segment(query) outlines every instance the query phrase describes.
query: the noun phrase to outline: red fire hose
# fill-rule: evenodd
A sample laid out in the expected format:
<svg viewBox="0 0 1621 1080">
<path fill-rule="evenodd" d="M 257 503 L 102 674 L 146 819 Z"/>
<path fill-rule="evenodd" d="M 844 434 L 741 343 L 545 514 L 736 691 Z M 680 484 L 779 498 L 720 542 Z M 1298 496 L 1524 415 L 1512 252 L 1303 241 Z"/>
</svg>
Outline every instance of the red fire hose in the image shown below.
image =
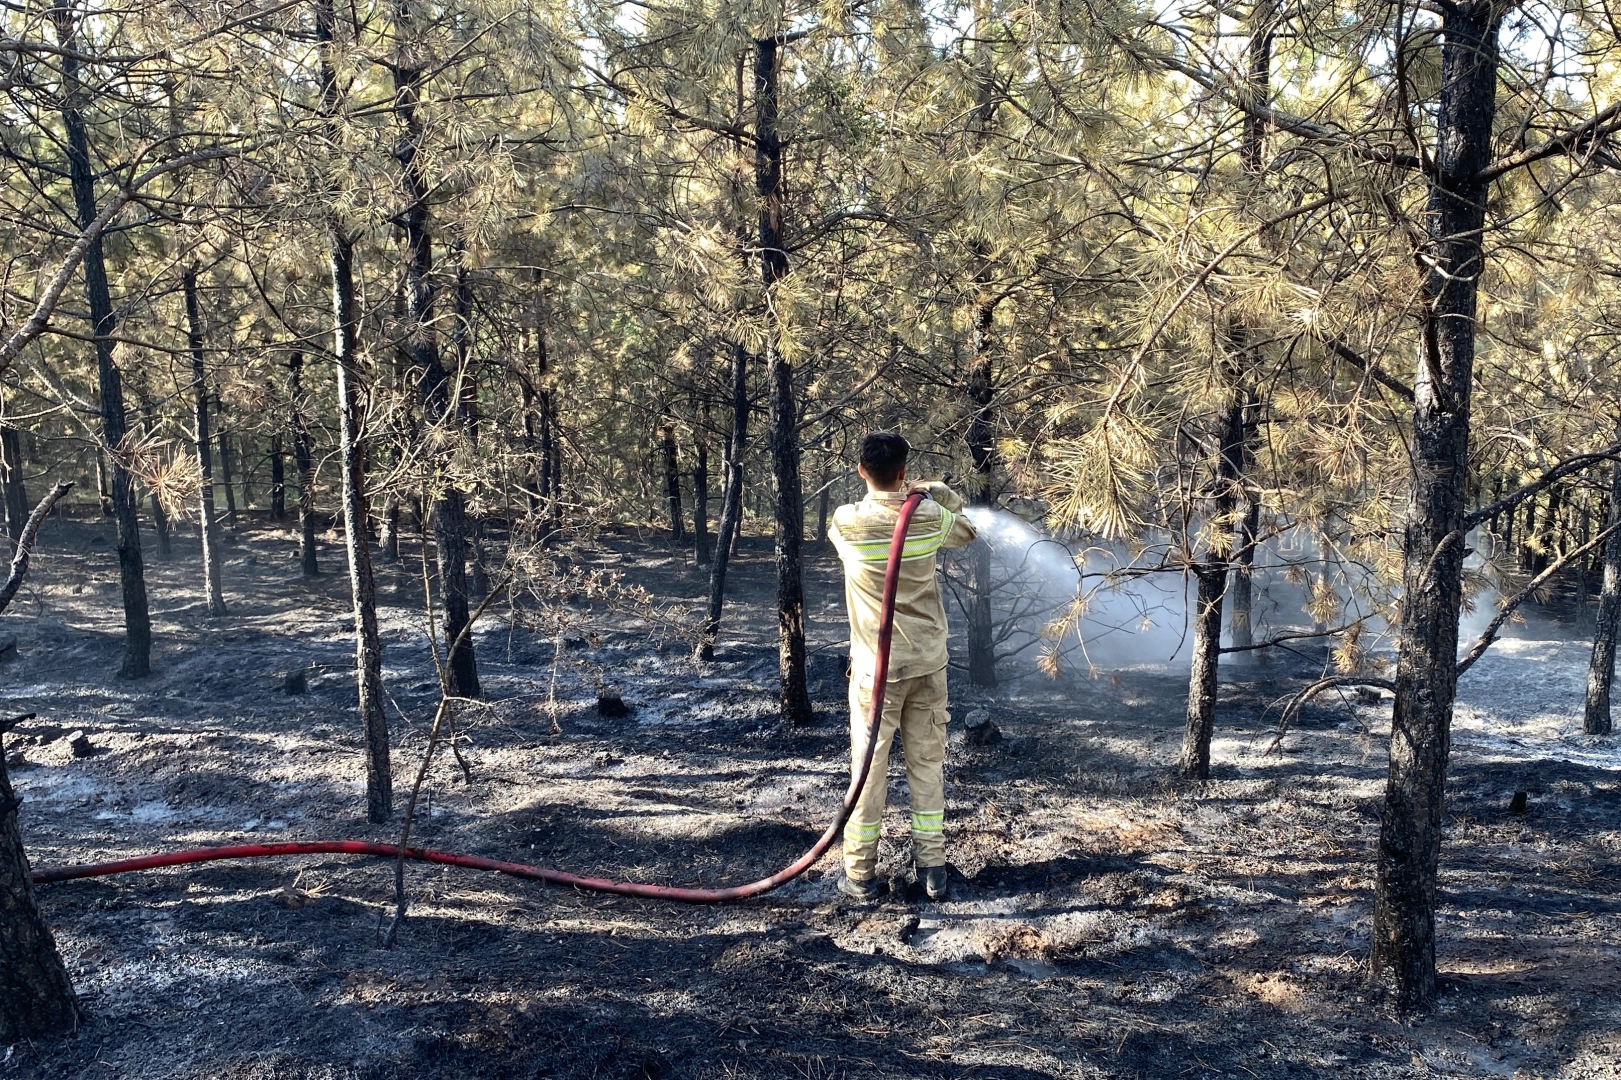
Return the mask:
<svg viewBox="0 0 1621 1080">
<path fill-rule="evenodd" d="M 912 516 L 923 495 L 914 493 L 904 500 L 891 542 L 885 576 L 866 753 L 845 795 L 839 814 L 813 846 L 796 861 L 771 876 L 744 885 L 715 889 L 669 887 L 581 876 L 564 871 L 483 857 L 416 848 L 403 849 L 406 859 L 473 868 L 592 891 L 694 904 L 734 901 L 762 895 L 798 877 L 825 854 L 848 820 L 871 769 L 884 700 L 902 552 Z M 38 884 L 219 860 L 322 854 L 350 854 L 400 858 L 400 846 L 366 841 L 312 841 L 209 847 L 101 863 L 60 867 L 34 871 L 31 879 Z"/>
</svg>

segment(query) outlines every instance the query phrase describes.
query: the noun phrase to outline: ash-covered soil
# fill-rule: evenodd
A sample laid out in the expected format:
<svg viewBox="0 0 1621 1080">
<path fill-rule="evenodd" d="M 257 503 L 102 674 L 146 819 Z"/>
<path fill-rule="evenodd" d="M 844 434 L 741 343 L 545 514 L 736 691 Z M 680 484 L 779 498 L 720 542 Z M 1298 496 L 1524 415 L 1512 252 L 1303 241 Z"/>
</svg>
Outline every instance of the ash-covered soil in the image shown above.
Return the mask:
<svg viewBox="0 0 1621 1080">
<path fill-rule="evenodd" d="M 904 781 L 896 759 L 884 853 L 892 888 L 882 904 L 860 909 L 835 898 L 836 856 L 771 897 L 735 906 L 691 908 L 582 894 L 456 868 L 408 868 L 411 912 L 392 951 L 377 944 L 393 888 L 391 864 L 333 857 L 207 865 L 40 887 L 40 898 L 82 996 L 85 1022 L 71 1037 L 0 1049 L 0 1072 L 20 1077 L 379 1078 L 389 1077 L 834 1078 L 1621 1076 L 1621 749 L 1579 734 L 1581 642 L 1504 641 L 1466 677 L 1456 732 L 1439 930 L 1445 995 L 1430 1019 L 1403 1024 L 1363 986 L 1389 705 L 1324 701 L 1268 756 L 1277 701 L 1304 672 L 1247 667 L 1223 687 L 1214 781 L 1195 788 L 1168 779 L 1180 742 L 1183 684 L 1169 673 L 1015 678 L 993 693 L 955 686 L 948 825 L 956 894 L 942 905 L 920 899 L 905 869 Z M 40 715 L 9 740 L 26 844 L 36 867 L 254 839 L 398 839 L 398 826 L 365 823 L 346 582 L 338 547 L 323 550 L 324 578 L 300 581 L 291 532 L 259 524 L 235 532 L 226 550 L 227 617 L 206 617 L 195 538 L 148 565 L 157 647 L 151 679 L 118 682 L 120 619 L 111 523 L 50 521 L 27 589 L 0 622 L 20 653 L 1 668 L 9 710 Z M 842 601 L 831 556 L 815 554 L 807 580 L 819 724 L 795 731 L 777 723 L 769 541 L 747 540 L 717 664 L 698 667 L 661 627 L 620 612 L 582 612 L 562 651 L 493 615 L 476 636 L 488 704 L 463 716 L 470 784 L 448 756 L 434 766 L 414 838 L 428 845 L 647 881 L 710 884 L 752 879 L 787 863 L 824 827 L 847 783 Z M 415 556 L 379 571 L 399 802 L 422 751 L 435 697 Z M 651 539 L 598 540 L 579 554 L 664 598 L 698 600 L 705 584 L 689 560 Z M 969 746 L 959 718 L 983 708 L 1005 738 Z M 597 685 L 617 686 L 635 711 L 613 720 L 595 714 Z M 67 735 L 86 732 L 94 752 L 76 757 Z M 1508 811 L 1515 790 L 1529 793 L 1524 815 Z M 558 734 L 546 706 L 556 676 Z"/>
</svg>

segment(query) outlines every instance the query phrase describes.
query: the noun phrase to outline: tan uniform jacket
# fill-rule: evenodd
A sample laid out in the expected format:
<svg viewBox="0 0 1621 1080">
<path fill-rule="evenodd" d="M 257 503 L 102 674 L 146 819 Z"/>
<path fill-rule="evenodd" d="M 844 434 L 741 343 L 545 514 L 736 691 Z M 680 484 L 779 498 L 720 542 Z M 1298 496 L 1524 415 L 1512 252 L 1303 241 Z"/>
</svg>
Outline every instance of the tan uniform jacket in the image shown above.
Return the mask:
<svg viewBox="0 0 1621 1080">
<path fill-rule="evenodd" d="M 911 520 L 903 552 L 888 673 L 888 681 L 914 678 L 942 670 L 947 664 L 948 629 L 936 574 L 936 552 L 963 546 L 976 538 L 976 530 L 962 513 L 963 500 L 942 483 L 933 483 Z M 829 532 L 843 563 L 851 634 L 852 680 L 866 676 L 869 683 L 874 672 L 884 579 L 891 539 L 905 496 L 905 492 L 871 492 L 861 502 L 838 507 Z"/>
</svg>

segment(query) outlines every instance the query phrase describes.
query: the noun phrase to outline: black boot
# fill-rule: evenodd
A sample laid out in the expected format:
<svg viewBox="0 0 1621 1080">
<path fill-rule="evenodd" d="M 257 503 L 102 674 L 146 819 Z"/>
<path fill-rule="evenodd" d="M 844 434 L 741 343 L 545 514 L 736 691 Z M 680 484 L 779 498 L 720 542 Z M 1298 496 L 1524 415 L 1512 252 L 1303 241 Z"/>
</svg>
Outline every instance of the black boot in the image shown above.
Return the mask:
<svg viewBox="0 0 1621 1080">
<path fill-rule="evenodd" d="M 917 868 L 918 877 L 922 880 L 928 899 L 932 901 L 943 901 L 949 897 L 949 885 L 948 868 L 944 865 Z"/>
</svg>

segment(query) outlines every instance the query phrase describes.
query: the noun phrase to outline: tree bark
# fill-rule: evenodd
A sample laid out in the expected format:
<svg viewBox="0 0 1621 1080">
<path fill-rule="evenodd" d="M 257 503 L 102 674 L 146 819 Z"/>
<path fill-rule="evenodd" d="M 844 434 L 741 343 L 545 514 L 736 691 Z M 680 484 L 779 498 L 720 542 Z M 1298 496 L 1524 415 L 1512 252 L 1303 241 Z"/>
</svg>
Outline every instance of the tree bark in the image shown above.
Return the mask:
<svg viewBox="0 0 1621 1080">
<path fill-rule="evenodd" d="M 434 325 L 435 290 L 426 183 L 419 156 L 424 133 L 418 111 L 422 68 L 406 59 L 408 49 L 402 44 L 401 54 L 392 65 L 395 89 L 394 109 L 403 127 L 395 151 L 406 206 L 398 218 L 406 256 L 407 312 L 414 332 L 411 349 L 430 440 L 450 441 L 459 422 L 459 396 L 453 396 L 449 378 L 442 365 Z M 436 476 L 432 516 L 437 568 L 443 611 L 449 692 L 456 697 L 478 698 L 481 694 L 472 634 L 462 632 L 468 628 L 470 615 L 466 567 L 468 530 L 465 496 L 451 475 Z M 411 20 L 410 6 L 397 0 L 394 10 L 397 28 L 404 43 Z"/>
<path fill-rule="evenodd" d="M 199 491 L 205 590 L 210 616 L 224 616 L 227 612 L 222 593 L 222 567 L 220 532 L 214 504 L 209 424 L 209 394 L 204 363 L 204 341 L 199 308 L 195 267 L 187 266 L 181 273 L 193 383 L 195 438 L 201 483 Z"/>
<path fill-rule="evenodd" d="M 352 242 L 334 213 L 328 221 L 329 264 L 332 289 L 334 347 L 339 405 L 342 507 L 355 623 L 357 696 L 366 753 L 368 819 L 376 824 L 387 820 L 392 812 L 391 763 L 381 675 L 382 656 L 375 602 L 375 586 L 368 545 L 362 432 L 366 406 L 360 383 Z M 331 118 L 337 114 L 339 90 L 332 56 L 334 24 L 333 0 L 316 0 L 315 7 L 320 72 L 322 116 Z"/>
<path fill-rule="evenodd" d="M 1487 191 L 1481 176 L 1491 153 L 1502 8 L 1488 0 L 1447 5 L 1442 16 L 1442 84 L 1436 118 L 1436 163 L 1428 200 L 1425 292 L 1410 455 L 1412 478 L 1404 526 L 1404 584 L 1388 778 L 1378 857 L 1370 971 L 1374 978 L 1391 983 L 1399 1009 L 1423 1009 L 1435 996 L 1435 895 L 1450 728 L 1456 685 L 1457 645 L 1465 545 L 1463 532 L 1478 283 L 1483 267 L 1482 239 Z"/>
<path fill-rule="evenodd" d="M 149 505 L 152 512 L 158 557 L 161 561 L 168 559 L 172 553 L 170 523 L 156 492 L 149 492 Z"/>
<path fill-rule="evenodd" d="M 302 375 L 304 360 L 302 352 L 294 351 L 289 358 L 290 382 L 290 424 L 293 436 L 293 456 L 299 479 L 300 563 L 302 575 L 308 579 L 320 575 L 317 550 L 317 525 L 314 495 L 316 468 L 307 422 L 303 408 Z"/>
<path fill-rule="evenodd" d="M 673 424 L 666 423 L 660 427 L 660 444 L 670 521 L 670 537 L 672 545 L 679 545 L 685 542 L 684 525 L 678 449 Z"/>
<path fill-rule="evenodd" d="M 133 478 L 121 458 L 127 425 L 121 375 L 114 363 L 112 338 L 116 325 L 105 264 L 103 240 L 99 232 L 86 249 L 83 264 L 87 303 L 95 340 L 103 445 L 111 457 L 110 504 L 116 527 L 126 637 L 121 676 L 140 679 L 150 673 L 151 633 Z M 99 215 L 87 126 L 83 111 L 86 93 L 79 79 L 77 26 L 78 14 L 73 0 L 55 0 L 54 16 L 58 37 L 64 51 L 61 60 L 63 87 L 62 116 L 67 137 L 70 181 L 79 226 L 88 231 Z"/>
<path fill-rule="evenodd" d="M 9 1044 L 72 1029 L 79 1017 L 75 994 L 52 935 L 39 910 L 17 821 L 17 812 L 21 802 L 14 793 L 5 764 L 3 738 L 0 738 L 0 1044 Z"/>
<path fill-rule="evenodd" d="M 814 720 L 805 671 L 806 656 L 802 570 L 803 516 L 798 426 L 793 364 L 779 346 L 775 325 L 767 342 L 767 362 L 770 387 L 771 448 L 775 496 L 777 599 L 779 633 L 780 710 L 784 721 L 805 724 Z M 759 243 L 763 283 L 769 297 L 775 284 L 788 274 L 787 255 L 783 245 L 782 150 L 778 105 L 781 48 L 778 39 L 756 40 L 754 61 L 755 121 L 755 174 L 759 208 Z"/>
<path fill-rule="evenodd" d="M 0 721 L 0 1045 L 40 1037 L 75 1027 L 79 1012 L 72 985 L 52 936 L 39 911 L 16 817 L 21 801 L 15 794 L 6 769 L 3 736 L 17 721 Z M 73 485 L 57 484 L 13 535 L 17 545 L 9 577 L 0 592 L 0 612 L 6 610 L 25 577 L 35 536 L 51 508 Z"/>
<path fill-rule="evenodd" d="M 725 470 L 721 516 L 719 520 L 714 554 L 711 561 L 709 601 L 696 652 L 699 661 L 713 661 L 724 602 L 726 581 L 729 564 L 735 553 L 735 543 L 742 515 L 743 455 L 746 444 L 749 409 L 747 386 L 747 366 L 749 355 L 742 345 L 734 343 L 732 348 L 731 385 L 732 427 L 726 450 Z"/>
<path fill-rule="evenodd" d="M 1584 707 L 1584 732 L 1593 735 L 1607 735 L 1612 732 L 1611 699 L 1618 627 L 1621 623 L 1621 528 L 1612 533 L 1604 546 L 1602 579 Z M 1621 460 L 1612 465 L 1609 513 L 1605 527 L 1614 528 L 1621 522 Z"/>
<path fill-rule="evenodd" d="M 701 566 L 709 565 L 711 557 L 708 523 L 708 445 L 705 433 L 700 430 L 695 434 L 694 449 L 694 462 L 692 474 L 693 486 L 693 529 L 696 565 Z"/>
<path fill-rule="evenodd" d="M 226 503 L 225 522 L 234 525 L 237 517 L 237 507 L 230 465 L 230 443 L 224 419 L 223 404 L 216 393 L 214 401 L 216 414 L 220 419 L 218 434 L 221 485 Z"/>
<path fill-rule="evenodd" d="M 7 535 L 14 543 L 20 538 L 22 529 L 28 517 L 28 506 L 23 471 L 23 456 L 19 431 L 7 421 L 4 427 L 0 427 L 0 467 L 3 471 L 0 486 L 3 485 Z"/>
<path fill-rule="evenodd" d="M 270 507 L 272 519 L 279 522 L 285 519 L 286 509 L 285 494 L 286 490 L 283 439 L 281 431 L 276 431 L 271 434 L 268 457 L 270 469 Z"/>
<path fill-rule="evenodd" d="M 1200 780 L 1208 779 L 1216 707 L 1223 607 L 1235 542 L 1235 531 L 1232 516 L 1240 490 L 1240 470 L 1245 432 L 1244 417 L 1247 396 L 1236 384 L 1236 369 L 1228 368 L 1228 401 L 1221 417 L 1207 528 L 1209 534 L 1206 553 L 1192 568 L 1198 587 L 1193 622 L 1193 640 L 1181 772 L 1185 778 Z"/>
<path fill-rule="evenodd" d="M 994 269 L 990 248 L 983 238 L 977 237 L 970 242 L 974 296 L 971 326 L 971 350 L 965 388 L 969 411 L 966 439 L 973 467 L 967 498 L 971 506 L 994 507 L 996 494 L 993 481 L 995 376 L 992 329 L 999 298 L 993 290 Z M 997 686 L 993 606 L 994 578 L 991 546 L 981 537 L 970 544 L 969 607 L 966 627 L 970 684 L 990 688 Z M 990 4 L 978 0 L 972 5 L 976 41 L 972 61 L 975 101 L 968 118 L 968 138 L 975 150 L 982 150 L 988 143 L 998 104 L 994 79 Z"/>
</svg>

